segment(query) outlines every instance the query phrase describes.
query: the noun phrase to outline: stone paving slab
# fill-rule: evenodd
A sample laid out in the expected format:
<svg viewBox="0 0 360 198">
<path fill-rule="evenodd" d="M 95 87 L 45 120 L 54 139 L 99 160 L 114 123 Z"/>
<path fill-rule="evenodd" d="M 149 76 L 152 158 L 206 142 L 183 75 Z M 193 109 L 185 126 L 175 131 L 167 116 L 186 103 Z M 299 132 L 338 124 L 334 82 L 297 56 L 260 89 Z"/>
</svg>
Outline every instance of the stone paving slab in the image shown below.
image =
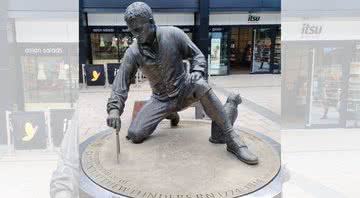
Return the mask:
<svg viewBox="0 0 360 198">
<path fill-rule="evenodd" d="M 44 160 L 42 155 L 31 156 L 29 160 L 29 156 L 20 157 L 22 156 L 12 157 L 4 157 L 0 162 L 0 171 L 1 179 L 0 184 L 1 188 L 0 197 L 16 197 L 37 198 L 49 198 L 49 188 L 51 176 L 53 171 L 56 167 L 57 163 L 57 155 L 54 155 L 50 157 L 46 155 Z"/>
<path fill-rule="evenodd" d="M 308 197 L 332 197 L 336 198 L 349 197 L 358 197 L 360 193 L 360 189 L 355 186 L 360 183 L 360 173 L 359 169 L 360 165 L 360 148 L 358 141 L 360 137 L 359 129 L 339 129 L 318 129 L 286 130 L 282 131 L 282 162 L 288 171 L 288 179 L 283 185 L 283 193 L 284 197 L 293 197 L 297 198 Z"/>
</svg>

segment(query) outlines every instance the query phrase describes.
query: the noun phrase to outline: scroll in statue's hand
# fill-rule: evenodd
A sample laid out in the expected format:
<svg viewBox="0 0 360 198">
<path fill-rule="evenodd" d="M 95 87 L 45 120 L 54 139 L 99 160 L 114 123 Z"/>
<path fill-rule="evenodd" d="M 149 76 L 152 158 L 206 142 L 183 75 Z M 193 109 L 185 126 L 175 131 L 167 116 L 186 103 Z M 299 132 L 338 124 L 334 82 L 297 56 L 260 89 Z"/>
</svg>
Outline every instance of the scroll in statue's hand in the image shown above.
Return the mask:
<svg viewBox="0 0 360 198">
<path fill-rule="evenodd" d="M 107 125 L 113 128 L 118 130 L 116 131 L 119 131 L 121 127 L 121 121 L 119 113 L 119 111 L 115 109 L 114 109 L 110 111 L 107 118 Z"/>
</svg>

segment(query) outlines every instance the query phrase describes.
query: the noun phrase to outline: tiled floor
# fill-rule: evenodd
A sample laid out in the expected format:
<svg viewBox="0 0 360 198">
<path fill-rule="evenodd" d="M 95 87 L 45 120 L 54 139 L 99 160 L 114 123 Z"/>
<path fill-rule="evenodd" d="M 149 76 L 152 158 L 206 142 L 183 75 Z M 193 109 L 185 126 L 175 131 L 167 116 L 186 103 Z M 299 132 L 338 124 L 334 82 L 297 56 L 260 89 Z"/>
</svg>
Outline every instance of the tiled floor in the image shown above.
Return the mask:
<svg viewBox="0 0 360 198">
<path fill-rule="evenodd" d="M 290 130 L 282 131 L 282 162 L 288 173 L 289 180 L 283 184 L 283 193 L 284 197 L 298 198 L 309 197 L 327 197 L 331 198 L 354 197 L 359 197 L 360 190 L 357 186 L 360 182 L 360 146 L 358 143 L 360 136 L 359 129 L 320 129 L 316 130 Z"/>
</svg>

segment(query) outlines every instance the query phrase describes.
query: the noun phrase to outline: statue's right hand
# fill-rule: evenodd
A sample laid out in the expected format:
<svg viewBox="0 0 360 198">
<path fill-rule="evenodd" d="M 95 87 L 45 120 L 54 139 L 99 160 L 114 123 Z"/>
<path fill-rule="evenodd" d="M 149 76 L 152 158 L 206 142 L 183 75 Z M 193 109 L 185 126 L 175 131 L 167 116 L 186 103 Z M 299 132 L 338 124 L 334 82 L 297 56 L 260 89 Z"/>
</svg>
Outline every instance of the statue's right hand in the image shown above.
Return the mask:
<svg viewBox="0 0 360 198">
<path fill-rule="evenodd" d="M 121 121 L 119 113 L 119 111 L 115 109 L 114 109 L 110 111 L 107 118 L 107 124 L 108 126 L 113 128 L 117 130 L 118 131 L 120 130 L 121 126 Z"/>
</svg>

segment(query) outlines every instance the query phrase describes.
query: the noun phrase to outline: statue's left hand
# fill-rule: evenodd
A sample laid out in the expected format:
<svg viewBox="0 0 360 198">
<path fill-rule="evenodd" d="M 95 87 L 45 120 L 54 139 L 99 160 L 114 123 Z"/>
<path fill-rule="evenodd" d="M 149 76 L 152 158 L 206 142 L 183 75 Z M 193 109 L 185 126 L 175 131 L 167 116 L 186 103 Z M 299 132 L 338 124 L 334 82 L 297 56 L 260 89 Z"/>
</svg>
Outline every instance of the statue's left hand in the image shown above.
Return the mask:
<svg viewBox="0 0 360 198">
<path fill-rule="evenodd" d="M 198 80 L 203 77 L 203 76 L 202 72 L 196 71 L 195 71 L 190 74 L 190 78 L 192 83 L 196 82 Z"/>
</svg>

